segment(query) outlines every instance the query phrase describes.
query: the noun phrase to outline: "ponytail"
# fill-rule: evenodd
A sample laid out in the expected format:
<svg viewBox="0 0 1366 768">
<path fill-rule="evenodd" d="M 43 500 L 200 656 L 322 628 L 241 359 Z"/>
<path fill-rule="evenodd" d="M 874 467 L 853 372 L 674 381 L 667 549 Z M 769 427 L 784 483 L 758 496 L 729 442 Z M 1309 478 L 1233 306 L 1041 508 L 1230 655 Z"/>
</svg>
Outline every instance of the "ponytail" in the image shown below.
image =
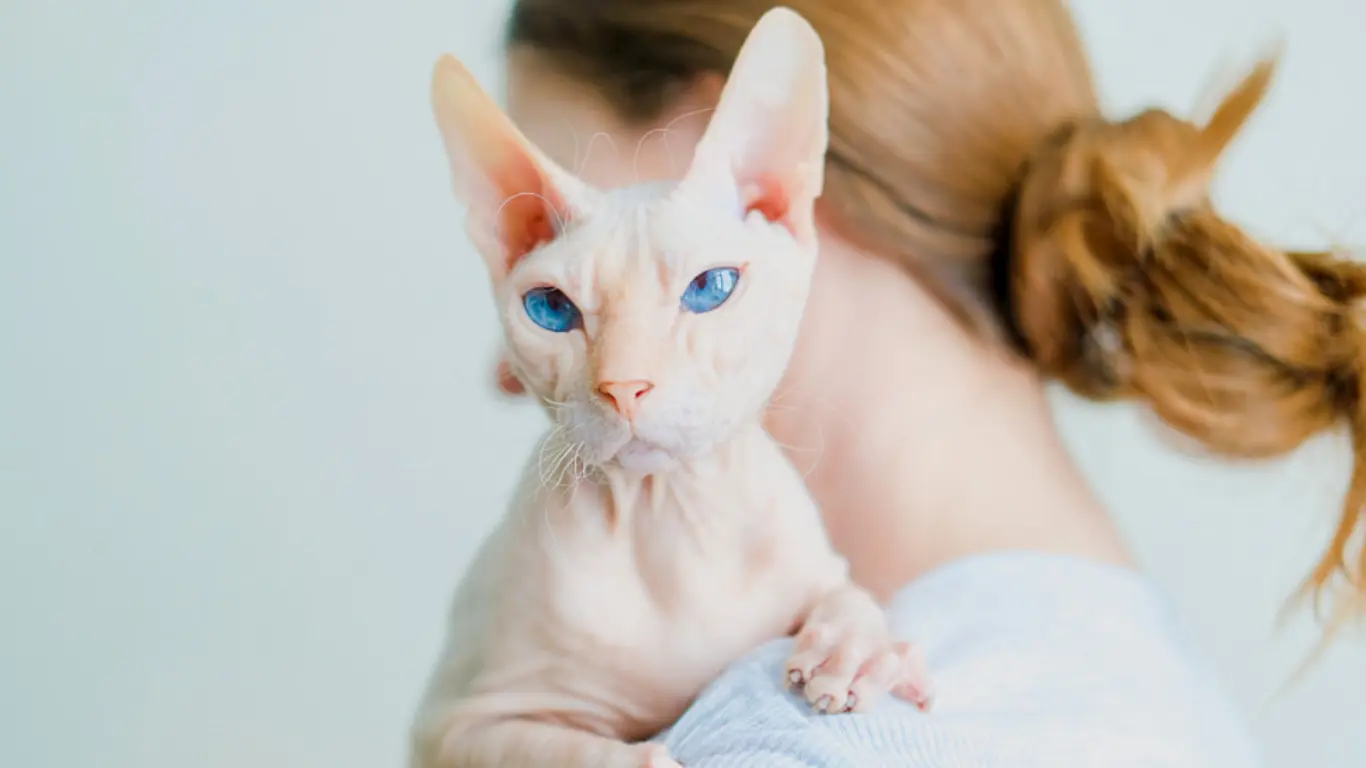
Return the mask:
<svg viewBox="0 0 1366 768">
<path fill-rule="evenodd" d="M 1331 254 L 1283 252 L 1261 244 L 1213 210 L 1207 191 L 1217 160 L 1264 97 L 1274 70 L 1274 61 L 1264 61 L 1227 95 L 1209 120 L 1200 126 L 1154 109 L 1118 124 L 1097 119 L 1070 124 L 1042 145 L 1030 159 L 1011 207 L 997 290 L 1018 343 L 1045 375 L 1059 378 L 1078 394 L 1098 400 L 1128 398 L 1145 400 L 1166 423 L 1218 453 L 1233 457 L 1267 457 L 1288 452 L 1316 433 L 1345 422 L 1352 432 L 1355 463 L 1342 517 L 1330 546 L 1305 582 L 1306 593 L 1321 599 L 1342 586 L 1355 598 L 1366 594 L 1366 558 L 1360 538 L 1366 501 L 1366 333 L 1359 305 L 1366 296 L 1366 267 Z"/>
</svg>

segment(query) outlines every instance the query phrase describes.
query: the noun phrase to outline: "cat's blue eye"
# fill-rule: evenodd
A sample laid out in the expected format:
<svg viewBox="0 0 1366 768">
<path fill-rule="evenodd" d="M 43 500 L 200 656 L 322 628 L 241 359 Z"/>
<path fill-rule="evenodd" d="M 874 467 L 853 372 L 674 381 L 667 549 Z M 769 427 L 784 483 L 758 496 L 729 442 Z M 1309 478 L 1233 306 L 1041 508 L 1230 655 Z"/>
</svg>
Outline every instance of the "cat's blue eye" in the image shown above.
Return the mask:
<svg viewBox="0 0 1366 768">
<path fill-rule="evenodd" d="M 523 295 L 523 306 L 529 318 L 537 325 L 547 330 L 558 333 L 567 332 L 581 326 L 582 318 L 580 311 L 568 297 L 561 290 L 551 287 L 537 287 Z"/>
<path fill-rule="evenodd" d="M 726 267 L 710 269 L 700 274 L 691 281 L 681 298 L 682 306 L 689 311 L 700 314 L 714 310 L 723 304 L 737 287 L 740 274 L 738 269 Z"/>
</svg>

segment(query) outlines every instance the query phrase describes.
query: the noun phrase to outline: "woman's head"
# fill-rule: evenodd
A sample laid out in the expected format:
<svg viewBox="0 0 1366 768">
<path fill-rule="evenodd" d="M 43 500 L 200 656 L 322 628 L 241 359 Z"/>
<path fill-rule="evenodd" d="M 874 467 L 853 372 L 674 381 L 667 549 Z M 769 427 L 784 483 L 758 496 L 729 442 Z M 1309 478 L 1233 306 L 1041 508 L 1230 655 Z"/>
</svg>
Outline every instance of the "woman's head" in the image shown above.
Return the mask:
<svg viewBox="0 0 1366 768">
<path fill-rule="evenodd" d="M 1261 245 L 1215 213 L 1206 190 L 1216 159 L 1264 95 L 1273 68 L 1259 67 L 1203 126 L 1154 110 L 1119 123 L 1100 117 L 1084 51 L 1062 0 L 788 0 L 815 28 L 825 43 L 830 85 L 830 144 L 819 214 L 840 237 L 908 268 L 954 310 L 982 329 L 987 306 L 1039 368 L 1087 397 L 1142 397 L 1170 424 L 1226 455 L 1261 456 L 1289 450 L 1316 431 L 1343 420 L 1353 426 L 1358 460 L 1341 527 L 1309 583 L 1316 588 L 1343 577 L 1361 591 L 1366 567 L 1354 538 L 1366 498 L 1366 412 L 1362 392 L 1362 350 L 1366 345 L 1353 307 L 1366 290 L 1366 277 L 1356 265 L 1321 254 L 1289 254 Z M 554 157 L 607 185 L 678 175 L 696 138 L 744 37 L 763 12 L 780 3 L 758 0 L 518 0 L 509 28 L 510 104 L 519 123 Z M 629 140 L 613 147 L 592 137 L 601 130 Z"/>
</svg>

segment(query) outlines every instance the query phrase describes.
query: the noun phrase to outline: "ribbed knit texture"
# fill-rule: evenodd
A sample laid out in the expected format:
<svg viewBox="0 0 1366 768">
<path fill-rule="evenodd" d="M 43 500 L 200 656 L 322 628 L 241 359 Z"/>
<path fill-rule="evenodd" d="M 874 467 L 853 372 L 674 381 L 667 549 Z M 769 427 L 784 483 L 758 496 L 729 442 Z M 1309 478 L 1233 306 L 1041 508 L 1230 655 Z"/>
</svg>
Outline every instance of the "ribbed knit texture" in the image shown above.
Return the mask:
<svg viewBox="0 0 1366 768">
<path fill-rule="evenodd" d="M 1136 573 L 1069 557 L 1031 553 L 1005 553 L 969 558 L 932 572 L 905 589 L 888 609 L 897 637 L 915 640 L 925 649 L 938 694 L 930 714 L 885 697 L 871 714 L 817 716 L 798 697 L 784 692 L 778 681 L 792 641 L 777 641 L 755 651 L 723 674 L 663 738 L 686 768 L 1250 768 L 1258 765 L 1249 736 L 1235 712 L 1180 638 L 1162 596 Z"/>
</svg>

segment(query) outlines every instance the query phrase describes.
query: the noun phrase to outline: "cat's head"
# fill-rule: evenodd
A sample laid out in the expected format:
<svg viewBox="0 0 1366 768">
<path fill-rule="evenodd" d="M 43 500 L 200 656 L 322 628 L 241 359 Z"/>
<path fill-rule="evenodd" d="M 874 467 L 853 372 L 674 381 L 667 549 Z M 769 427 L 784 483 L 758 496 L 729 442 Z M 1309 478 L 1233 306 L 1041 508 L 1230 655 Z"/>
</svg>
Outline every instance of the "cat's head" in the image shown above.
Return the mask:
<svg viewBox="0 0 1366 768">
<path fill-rule="evenodd" d="M 633 471 L 657 471 L 708 449 L 746 424 L 755 422 L 782 376 L 794 344 L 816 257 L 815 202 L 820 193 L 827 138 L 827 94 L 822 46 L 814 30 L 795 13 L 780 8 L 763 16 L 746 41 L 686 174 L 679 182 L 605 191 L 588 187 L 531 145 L 454 57 L 442 57 L 433 76 L 433 103 L 460 200 L 468 207 L 467 227 L 489 270 L 505 335 L 506 359 L 526 390 L 546 404 L 554 421 L 590 464 L 614 463 Z"/>
</svg>

